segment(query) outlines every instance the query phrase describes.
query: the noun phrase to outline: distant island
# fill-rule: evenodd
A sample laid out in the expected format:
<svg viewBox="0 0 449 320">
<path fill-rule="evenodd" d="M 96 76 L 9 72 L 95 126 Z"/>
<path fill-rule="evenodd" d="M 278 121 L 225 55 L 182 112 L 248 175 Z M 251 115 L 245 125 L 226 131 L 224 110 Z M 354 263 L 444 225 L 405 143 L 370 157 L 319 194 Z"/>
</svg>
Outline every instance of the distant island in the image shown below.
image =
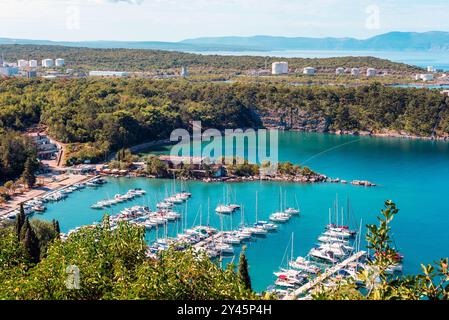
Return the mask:
<svg viewBox="0 0 449 320">
<path fill-rule="evenodd" d="M 367 39 L 343 38 L 335 38 L 329 37 L 321 38 L 273 36 L 261 35 L 246 37 L 233 36 L 221 37 L 194 38 L 176 42 L 146 41 L 84 41 L 76 42 L 20 39 L 0 38 L 0 44 L 58 45 L 74 47 L 101 48 L 146 49 L 185 51 L 264 51 L 309 50 L 346 50 L 369 51 L 449 51 L 449 32 L 434 31 L 421 33 L 415 32 L 391 32 L 375 36 Z"/>
</svg>

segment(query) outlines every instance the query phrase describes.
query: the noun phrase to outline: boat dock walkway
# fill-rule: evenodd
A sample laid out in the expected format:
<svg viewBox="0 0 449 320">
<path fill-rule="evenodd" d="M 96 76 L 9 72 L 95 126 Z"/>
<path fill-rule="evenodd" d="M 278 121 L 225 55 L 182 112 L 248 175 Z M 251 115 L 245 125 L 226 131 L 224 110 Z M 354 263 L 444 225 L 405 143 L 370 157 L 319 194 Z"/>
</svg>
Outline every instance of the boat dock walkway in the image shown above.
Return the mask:
<svg viewBox="0 0 449 320">
<path fill-rule="evenodd" d="M 360 251 L 338 264 L 328 269 L 322 274 L 308 283 L 293 291 L 293 293 L 286 295 L 282 300 L 295 300 L 301 295 L 307 292 L 320 283 L 334 274 L 338 272 L 344 268 L 351 263 L 357 260 L 366 255 L 366 251 Z"/>
</svg>

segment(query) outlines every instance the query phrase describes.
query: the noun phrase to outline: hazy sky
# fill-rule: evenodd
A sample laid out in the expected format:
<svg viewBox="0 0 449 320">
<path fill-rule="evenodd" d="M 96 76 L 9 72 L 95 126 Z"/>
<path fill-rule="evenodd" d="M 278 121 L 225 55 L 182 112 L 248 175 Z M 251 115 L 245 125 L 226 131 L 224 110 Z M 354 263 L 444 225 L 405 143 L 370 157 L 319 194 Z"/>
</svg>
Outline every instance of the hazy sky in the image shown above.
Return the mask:
<svg viewBox="0 0 449 320">
<path fill-rule="evenodd" d="M 370 36 L 390 31 L 428 31 L 432 30 L 449 31 L 449 0 L 380 0 L 376 1 L 356 0 L 0 0 L 0 37 L 59 40 L 144 40 L 175 41 L 193 37 L 235 35 L 276 35 L 321 37 L 330 36 L 366 38 Z"/>
</svg>

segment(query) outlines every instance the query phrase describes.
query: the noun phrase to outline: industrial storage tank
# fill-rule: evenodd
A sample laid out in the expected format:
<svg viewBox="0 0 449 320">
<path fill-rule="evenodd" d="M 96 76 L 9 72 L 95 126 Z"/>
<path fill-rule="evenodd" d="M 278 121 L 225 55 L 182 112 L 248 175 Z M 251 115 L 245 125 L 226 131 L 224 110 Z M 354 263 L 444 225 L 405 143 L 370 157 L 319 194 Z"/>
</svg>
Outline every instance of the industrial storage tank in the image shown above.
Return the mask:
<svg viewBox="0 0 449 320">
<path fill-rule="evenodd" d="M 274 62 L 272 65 L 272 74 L 275 75 L 284 74 L 288 74 L 289 69 L 288 66 L 288 62 Z"/>
<path fill-rule="evenodd" d="M 30 60 L 29 63 L 29 67 L 33 68 L 37 68 L 38 64 L 37 60 Z"/>
<path fill-rule="evenodd" d="M 360 73 L 360 69 L 358 68 L 352 68 L 351 71 L 351 75 L 354 76 L 358 76 Z"/>
<path fill-rule="evenodd" d="M 316 69 L 312 67 L 307 67 L 303 69 L 303 74 L 308 75 L 314 75 L 316 73 Z"/>
<path fill-rule="evenodd" d="M 336 69 L 336 75 L 343 75 L 345 73 L 345 69 L 342 67 L 340 67 Z"/>
<path fill-rule="evenodd" d="M 51 59 L 45 59 L 43 60 L 42 61 L 42 67 L 46 68 L 51 67 L 55 66 L 54 65 L 54 61 Z"/>
<path fill-rule="evenodd" d="M 24 68 L 28 67 L 28 63 L 29 64 L 27 60 L 20 59 L 19 61 L 18 59 L 17 66 L 20 68 Z"/>
<path fill-rule="evenodd" d="M 55 60 L 55 66 L 57 67 L 61 67 L 65 65 L 65 60 L 60 58 L 59 58 Z"/>
<path fill-rule="evenodd" d="M 372 77 L 376 76 L 377 72 L 376 69 L 372 68 L 368 68 L 366 74 L 367 77 Z"/>
</svg>

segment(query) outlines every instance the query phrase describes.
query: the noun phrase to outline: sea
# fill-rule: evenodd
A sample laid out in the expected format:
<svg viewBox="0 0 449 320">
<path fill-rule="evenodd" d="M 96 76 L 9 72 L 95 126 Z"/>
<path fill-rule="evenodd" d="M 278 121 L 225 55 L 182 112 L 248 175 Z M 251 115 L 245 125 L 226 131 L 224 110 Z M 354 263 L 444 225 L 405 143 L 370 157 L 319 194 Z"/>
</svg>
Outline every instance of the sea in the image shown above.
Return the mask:
<svg viewBox="0 0 449 320">
<path fill-rule="evenodd" d="M 293 234 L 293 257 L 307 254 L 310 249 L 316 245 L 317 239 L 329 221 L 329 208 L 338 207 L 338 211 L 343 210 L 343 220 L 354 228 L 362 227 L 362 247 L 365 243 L 366 224 L 375 224 L 386 200 L 393 200 L 400 210 L 391 224 L 394 244 L 404 256 L 404 273 L 420 273 L 422 263 L 427 264 L 449 255 L 449 199 L 447 195 L 449 183 L 449 146 L 446 142 L 395 138 L 344 136 L 316 133 L 279 132 L 279 160 L 307 166 L 328 176 L 348 180 L 368 180 L 378 185 L 371 188 L 338 183 L 321 183 L 309 184 L 259 181 L 230 183 L 209 183 L 198 181 L 183 181 L 168 179 L 126 178 L 108 178 L 108 183 L 96 189 L 87 188 L 73 193 L 65 200 L 48 205 L 48 210 L 43 214 L 34 216 L 46 220 L 58 219 L 63 232 L 101 220 L 105 213 L 113 215 L 119 213 L 123 208 L 135 205 L 145 205 L 155 209 L 156 203 L 174 192 L 186 190 L 192 193 L 192 198 L 184 205 L 176 208 L 183 216 L 181 221 L 170 224 L 166 234 L 163 229 L 147 232 L 148 243 L 164 236 L 175 236 L 185 228 L 208 224 L 219 229 L 228 230 L 237 228 L 241 223 L 250 224 L 258 220 L 268 220 L 270 214 L 286 207 L 299 207 L 302 213 L 279 227 L 278 231 L 246 243 L 250 274 L 255 291 L 262 291 L 275 282 L 273 272 L 286 265 L 292 251 L 291 239 Z M 141 188 L 147 191 L 147 195 L 105 210 L 94 210 L 89 207 L 97 201 L 114 197 L 118 193 L 124 193 L 133 188 Z M 215 206 L 228 201 L 240 204 L 243 209 L 222 219 L 215 212 Z M 240 247 L 236 247 L 235 255 L 227 258 L 220 262 L 224 265 L 238 262 Z M 160 153 L 169 153 L 169 146 L 156 151 Z M 332 215 L 335 223 L 336 216 Z"/>
</svg>

